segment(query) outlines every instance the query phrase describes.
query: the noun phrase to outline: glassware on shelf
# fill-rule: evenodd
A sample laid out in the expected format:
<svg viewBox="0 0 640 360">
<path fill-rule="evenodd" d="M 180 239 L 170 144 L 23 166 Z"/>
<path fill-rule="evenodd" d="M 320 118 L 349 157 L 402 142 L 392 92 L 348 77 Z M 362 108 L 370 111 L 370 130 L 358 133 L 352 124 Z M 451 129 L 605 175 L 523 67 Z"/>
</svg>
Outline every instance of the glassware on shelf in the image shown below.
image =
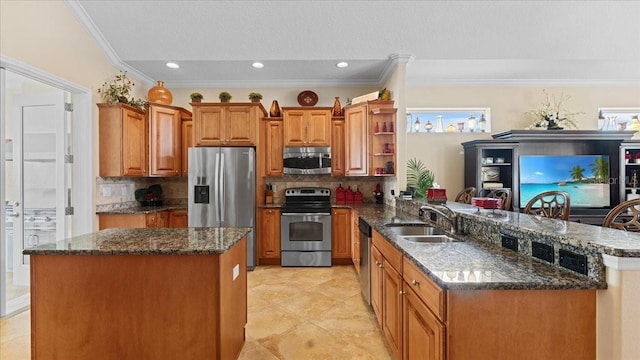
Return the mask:
<svg viewBox="0 0 640 360">
<path fill-rule="evenodd" d="M 383 122 L 382 132 L 387 132 L 387 123 L 385 122 Z"/>
<path fill-rule="evenodd" d="M 433 124 L 428 120 L 425 124 L 425 130 L 430 133 L 433 128 Z"/>
<path fill-rule="evenodd" d="M 459 132 L 463 132 L 464 130 L 465 123 L 463 122 L 459 122 L 458 121 L 457 126 Z"/>
<path fill-rule="evenodd" d="M 389 130 L 389 132 L 394 132 L 394 124 L 392 120 L 390 123 Z"/>
<path fill-rule="evenodd" d="M 617 116 L 615 115 L 608 115 L 607 118 L 607 120 L 604 125 L 603 130 L 610 131 L 614 131 L 618 130 L 616 123 L 616 120 Z"/>
<path fill-rule="evenodd" d="M 444 132 L 443 117 L 442 115 L 438 115 L 436 119 L 436 126 L 435 131 L 436 133 L 440 133 Z"/>
<path fill-rule="evenodd" d="M 456 127 L 451 123 L 447 126 L 446 131 L 446 132 L 451 133 L 457 132 L 456 131 Z"/>
<path fill-rule="evenodd" d="M 631 188 L 637 188 L 638 186 L 638 177 L 637 170 L 633 170 L 632 175 L 629 181 L 629 184 Z"/>
<path fill-rule="evenodd" d="M 379 132 L 379 125 L 377 121 L 375 124 L 375 127 L 374 132 L 377 133 Z"/>
</svg>

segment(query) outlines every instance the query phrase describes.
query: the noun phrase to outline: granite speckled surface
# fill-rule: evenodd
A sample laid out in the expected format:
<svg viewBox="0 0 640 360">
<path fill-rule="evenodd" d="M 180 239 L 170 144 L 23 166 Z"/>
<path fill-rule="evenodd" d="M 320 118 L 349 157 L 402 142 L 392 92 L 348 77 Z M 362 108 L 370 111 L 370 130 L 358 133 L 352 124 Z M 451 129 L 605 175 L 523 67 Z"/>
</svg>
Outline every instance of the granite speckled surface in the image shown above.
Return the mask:
<svg viewBox="0 0 640 360">
<path fill-rule="evenodd" d="M 418 243 L 405 240 L 385 224 L 392 222 L 414 223 L 422 221 L 418 217 L 398 210 L 377 205 L 364 205 L 356 208 L 360 216 L 408 258 L 444 289 L 461 290 L 502 289 L 599 289 L 606 288 L 606 282 L 586 277 L 521 254 L 503 248 L 470 235 L 457 237 L 465 241 L 444 243 Z"/>
<path fill-rule="evenodd" d="M 107 210 L 97 211 L 96 214 L 101 215 L 101 214 L 108 215 L 121 214 L 125 215 L 138 214 L 147 214 L 171 210 L 187 210 L 186 206 L 182 204 L 176 205 L 150 206 L 138 206 L 122 208 L 115 208 Z"/>
<path fill-rule="evenodd" d="M 226 252 L 251 231 L 251 228 L 134 228 L 126 229 L 120 228 L 108 229 L 88 234 L 73 237 L 53 243 L 42 245 L 22 252 L 26 255 L 149 255 L 153 254 L 174 255 L 220 254 Z"/>
</svg>

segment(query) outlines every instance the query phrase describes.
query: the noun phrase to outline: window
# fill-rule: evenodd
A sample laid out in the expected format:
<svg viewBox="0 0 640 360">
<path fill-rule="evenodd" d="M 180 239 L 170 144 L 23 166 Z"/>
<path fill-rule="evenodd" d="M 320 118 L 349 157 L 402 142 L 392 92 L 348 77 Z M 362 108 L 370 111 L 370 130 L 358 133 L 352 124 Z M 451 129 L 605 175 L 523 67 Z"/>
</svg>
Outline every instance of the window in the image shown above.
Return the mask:
<svg viewBox="0 0 640 360">
<path fill-rule="evenodd" d="M 490 108 L 407 108 L 407 133 L 466 133 L 491 132 Z"/>
</svg>

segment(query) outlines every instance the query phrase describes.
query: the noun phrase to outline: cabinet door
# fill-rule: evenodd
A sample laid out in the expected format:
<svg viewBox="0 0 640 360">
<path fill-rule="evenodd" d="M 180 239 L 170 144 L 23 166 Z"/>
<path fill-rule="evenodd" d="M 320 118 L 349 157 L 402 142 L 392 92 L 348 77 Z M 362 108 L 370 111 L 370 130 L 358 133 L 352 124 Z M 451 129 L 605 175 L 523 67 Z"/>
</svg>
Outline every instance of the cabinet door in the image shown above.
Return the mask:
<svg viewBox="0 0 640 360">
<path fill-rule="evenodd" d="M 219 146 L 223 145 L 223 126 L 224 108 L 221 106 L 194 106 L 193 118 L 194 124 L 194 141 L 196 146 Z"/>
<path fill-rule="evenodd" d="M 345 142 L 345 122 L 342 120 L 332 120 L 331 137 L 331 155 L 332 157 L 331 162 L 332 172 L 332 176 L 345 176 L 345 148 L 344 150 Z"/>
<path fill-rule="evenodd" d="M 169 212 L 167 211 L 161 211 L 156 213 L 157 222 L 156 223 L 156 227 L 159 228 L 165 228 L 169 227 Z"/>
<path fill-rule="evenodd" d="M 344 208 L 337 208 L 332 210 L 332 258 L 337 259 L 351 259 L 351 240 L 350 242 L 351 229 L 350 222 L 351 224 L 350 209 Z"/>
<path fill-rule="evenodd" d="M 371 246 L 370 261 L 370 270 L 371 276 L 370 280 L 371 292 L 371 304 L 379 324 L 382 328 L 382 304 L 383 300 L 382 295 L 383 267 L 383 258 L 380 252 L 374 245 Z"/>
<path fill-rule="evenodd" d="M 238 146 L 248 146 L 255 145 L 256 141 L 257 116 L 252 116 L 252 106 L 229 106 L 225 108 L 224 119 L 225 124 L 223 140 L 225 145 Z"/>
<path fill-rule="evenodd" d="M 264 121 L 264 144 L 263 151 L 265 158 L 265 176 L 283 176 L 283 125 L 282 121 L 274 120 Z"/>
<path fill-rule="evenodd" d="M 147 120 L 143 114 L 122 108 L 122 115 L 122 174 L 125 176 L 147 176 L 147 137 L 148 135 Z"/>
<path fill-rule="evenodd" d="M 169 213 L 169 227 L 174 228 L 184 228 L 188 227 L 188 211 L 186 210 L 171 210 Z"/>
<path fill-rule="evenodd" d="M 331 110 L 308 110 L 306 116 L 306 121 L 305 137 L 307 146 L 330 146 L 331 132 Z"/>
<path fill-rule="evenodd" d="M 283 115 L 284 133 L 284 146 L 306 146 L 306 128 L 307 126 L 305 118 L 305 110 L 285 110 Z"/>
<path fill-rule="evenodd" d="M 345 175 L 349 176 L 360 175 L 367 175 L 367 112 L 366 106 L 357 106 L 345 110 Z"/>
<path fill-rule="evenodd" d="M 445 327 L 426 306 L 412 289 L 404 282 L 403 317 L 403 333 L 402 356 L 402 360 L 440 360 L 444 359 L 444 349 Z"/>
<path fill-rule="evenodd" d="M 262 210 L 260 248 L 260 258 L 280 258 L 280 209 L 264 209 Z"/>
<path fill-rule="evenodd" d="M 383 280 L 382 301 L 383 329 L 393 353 L 396 359 L 400 359 L 402 343 L 402 277 L 385 259 L 383 265 Z"/>
<path fill-rule="evenodd" d="M 181 135 L 182 159 L 181 165 L 182 171 L 182 176 L 188 176 L 188 148 L 194 146 L 193 127 L 193 122 L 191 119 L 185 120 L 183 118 L 182 123 Z"/>
<path fill-rule="evenodd" d="M 111 228 L 143 228 L 147 227 L 146 218 L 146 214 L 99 214 L 99 230 Z"/>
<path fill-rule="evenodd" d="M 150 170 L 149 172 L 151 176 L 179 176 L 182 171 L 181 162 L 182 158 L 181 153 L 181 137 L 180 133 L 181 129 L 181 116 L 178 110 L 152 105 L 149 108 L 150 159 Z"/>
</svg>

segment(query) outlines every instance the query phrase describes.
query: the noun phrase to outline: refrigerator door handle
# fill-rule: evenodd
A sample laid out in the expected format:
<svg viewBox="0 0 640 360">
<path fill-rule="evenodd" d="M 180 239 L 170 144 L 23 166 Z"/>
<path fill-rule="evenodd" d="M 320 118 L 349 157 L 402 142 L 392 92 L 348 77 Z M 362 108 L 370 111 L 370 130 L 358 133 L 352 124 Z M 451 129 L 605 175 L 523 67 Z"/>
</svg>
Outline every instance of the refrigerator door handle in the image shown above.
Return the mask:
<svg viewBox="0 0 640 360">
<path fill-rule="evenodd" d="M 225 153 L 220 154 L 221 159 L 220 163 L 219 188 L 219 192 L 218 197 L 220 200 L 221 211 L 220 212 L 220 218 L 222 224 L 225 220 L 224 216 L 226 211 L 225 200 L 225 193 L 224 174 L 226 170 L 225 167 Z"/>
<path fill-rule="evenodd" d="M 219 191 L 219 182 L 218 182 L 220 170 L 220 154 L 216 152 L 215 157 L 214 176 L 213 181 L 214 187 L 213 191 L 215 211 L 219 214 L 218 215 L 214 221 L 219 222 L 220 211 L 219 204 L 219 197 L 218 199 Z"/>
</svg>

